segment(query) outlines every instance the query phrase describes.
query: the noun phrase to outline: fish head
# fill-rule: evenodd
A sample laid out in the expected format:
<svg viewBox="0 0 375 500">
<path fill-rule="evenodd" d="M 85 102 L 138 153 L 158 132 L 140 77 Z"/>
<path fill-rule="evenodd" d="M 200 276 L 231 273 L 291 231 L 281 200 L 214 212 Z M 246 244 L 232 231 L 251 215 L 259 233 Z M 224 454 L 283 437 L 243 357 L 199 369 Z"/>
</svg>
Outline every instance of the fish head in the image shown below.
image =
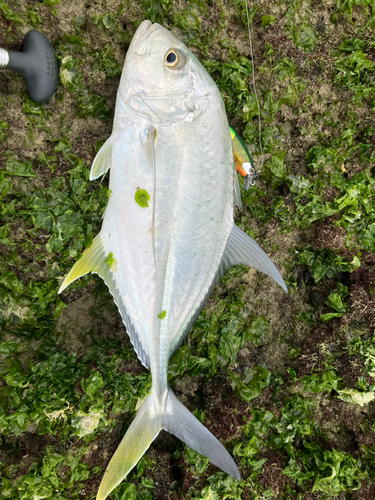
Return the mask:
<svg viewBox="0 0 375 500">
<path fill-rule="evenodd" d="M 184 119 L 192 120 L 200 114 L 199 100 L 206 96 L 219 93 L 215 84 L 205 69 L 188 48 L 169 31 L 160 25 L 146 20 L 141 23 L 134 36 L 127 53 L 118 92 L 121 100 L 132 111 L 146 117 L 157 124 L 174 122 Z"/>
</svg>

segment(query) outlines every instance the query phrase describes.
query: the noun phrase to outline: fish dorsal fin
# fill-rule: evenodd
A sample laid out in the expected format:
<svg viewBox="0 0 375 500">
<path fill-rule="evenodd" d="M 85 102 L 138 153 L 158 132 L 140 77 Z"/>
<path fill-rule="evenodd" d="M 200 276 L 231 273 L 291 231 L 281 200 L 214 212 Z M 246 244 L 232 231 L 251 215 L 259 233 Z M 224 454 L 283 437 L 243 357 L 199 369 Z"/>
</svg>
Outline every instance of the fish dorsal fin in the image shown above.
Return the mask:
<svg viewBox="0 0 375 500">
<path fill-rule="evenodd" d="M 149 366 L 149 357 L 142 344 L 133 324 L 128 315 L 115 282 L 114 275 L 110 263 L 107 258 L 108 254 L 99 233 L 94 240 L 91 246 L 84 251 L 82 256 L 74 265 L 64 280 L 58 292 L 59 293 L 63 292 L 70 283 L 90 272 L 98 274 L 106 283 L 123 319 L 128 334 L 139 359 L 147 369 Z"/>
<path fill-rule="evenodd" d="M 111 165 L 111 157 L 112 151 L 111 140 L 110 136 L 98 152 L 94 159 L 90 172 L 90 180 L 94 180 L 103 175 L 108 171 Z"/>
<path fill-rule="evenodd" d="M 242 207 L 241 197 L 239 184 L 236 167 L 234 163 L 233 168 L 233 205 L 238 207 L 241 211 Z"/>
<path fill-rule="evenodd" d="M 190 330 L 211 293 L 215 285 L 224 274 L 231 267 L 241 264 L 254 268 L 268 275 L 287 292 L 287 288 L 284 281 L 275 265 L 263 250 L 259 246 L 255 241 L 235 225 L 234 225 L 227 242 L 225 250 L 222 259 L 213 279 L 206 291 L 185 329 L 186 334 Z M 180 341 L 176 346 L 174 351 L 177 349 L 186 335 L 182 335 Z"/>
<path fill-rule="evenodd" d="M 224 274 L 230 267 L 242 264 L 258 270 L 268 275 L 286 291 L 288 291 L 284 281 L 275 265 L 257 243 L 238 227 L 234 225 L 227 242 L 221 265 L 220 274 Z"/>
</svg>

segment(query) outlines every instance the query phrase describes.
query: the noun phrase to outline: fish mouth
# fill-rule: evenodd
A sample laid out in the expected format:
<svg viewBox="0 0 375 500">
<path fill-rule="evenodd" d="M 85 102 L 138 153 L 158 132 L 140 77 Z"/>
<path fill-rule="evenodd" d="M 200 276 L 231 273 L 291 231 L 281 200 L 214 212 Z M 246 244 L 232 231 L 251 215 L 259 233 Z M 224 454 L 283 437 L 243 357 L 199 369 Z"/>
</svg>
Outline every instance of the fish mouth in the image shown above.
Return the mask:
<svg viewBox="0 0 375 500">
<path fill-rule="evenodd" d="M 168 107 L 165 106 L 166 100 L 164 96 L 153 97 L 128 94 L 127 98 L 120 98 L 125 107 L 133 114 L 137 116 L 142 116 L 151 121 L 160 125 L 165 124 L 169 124 L 178 122 L 184 119 L 189 115 L 194 116 L 200 114 L 199 110 L 195 105 L 192 99 L 190 107 L 186 104 L 187 100 L 187 94 L 181 94 L 168 99 Z"/>
<path fill-rule="evenodd" d="M 147 45 L 151 34 L 158 30 L 161 26 L 157 23 L 153 24 L 150 20 L 146 20 L 141 23 L 133 37 L 132 41 L 130 46 L 133 51 L 140 55 L 144 55 L 147 49 Z"/>
<path fill-rule="evenodd" d="M 152 22 L 148 20 L 146 20 L 142 22 L 141 23 L 137 29 L 133 37 L 132 44 L 134 41 L 135 45 L 140 39 L 144 37 L 149 28 L 152 26 Z"/>
</svg>

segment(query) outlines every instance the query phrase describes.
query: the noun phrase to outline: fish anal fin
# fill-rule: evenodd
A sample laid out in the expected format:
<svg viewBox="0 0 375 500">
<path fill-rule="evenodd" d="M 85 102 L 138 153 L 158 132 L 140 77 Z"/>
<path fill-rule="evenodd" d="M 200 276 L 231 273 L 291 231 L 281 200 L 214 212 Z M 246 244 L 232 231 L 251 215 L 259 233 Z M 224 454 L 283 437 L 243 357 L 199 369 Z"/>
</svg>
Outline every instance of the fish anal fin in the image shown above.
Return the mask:
<svg viewBox="0 0 375 500">
<path fill-rule="evenodd" d="M 256 242 L 238 227 L 235 224 L 228 239 L 221 265 L 222 274 L 231 267 L 241 264 L 254 268 L 268 275 L 286 291 L 288 290 L 283 279 L 275 265 L 272 261 Z"/>
<path fill-rule="evenodd" d="M 108 287 L 111 294 L 112 295 L 121 315 L 132 343 L 139 359 L 146 368 L 150 367 L 149 356 L 127 312 L 114 278 L 113 272 L 108 261 L 109 252 L 107 252 L 100 234 L 99 233 L 93 241 L 92 245 L 83 252 L 82 256 L 74 265 L 65 278 L 59 289 L 58 293 L 63 292 L 67 287 L 71 283 L 80 277 L 90 272 L 98 274 L 105 282 Z"/>
<path fill-rule="evenodd" d="M 110 269 L 105 261 L 107 256 L 106 255 L 104 246 L 99 233 L 93 241 L 91 246 L 84 251 L 81 258 L 76 262 L 65 278 L 57 293 L 60 293 L 71 283 L 80 277 L 90 272 L 98 273 L 106 282 L 108 286 L 109 281 L 108 277 Z"/>
<path fill-rule="evenodd" d="M 95 157 L 90 171 L 90 177 L 89 175 L 90 180 L 94 180 L 103 175 L 108 171 L 111 165 L 112 148 L 111 143 L 111 138 L 110 136 L 103 145 Z"/>
</svg>

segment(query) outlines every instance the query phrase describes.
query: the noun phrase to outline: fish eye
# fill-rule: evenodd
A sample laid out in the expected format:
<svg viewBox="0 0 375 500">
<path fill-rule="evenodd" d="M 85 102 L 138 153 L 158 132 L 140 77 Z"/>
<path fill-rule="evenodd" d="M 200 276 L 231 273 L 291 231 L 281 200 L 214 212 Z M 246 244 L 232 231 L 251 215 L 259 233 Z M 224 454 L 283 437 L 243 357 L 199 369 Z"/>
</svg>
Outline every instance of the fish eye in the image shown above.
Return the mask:
<svg viewBox="0 0 375 500">
<path fill-rule="evenodd" d="M 177 49 L 171 49 L 166 52 L 164 59 L 164 62 L 167 67 L 173 69 L 178 69 L 182 67 L 185 63 L 185 58 L 183 54 Z"/>
<path fill-rule="evenodd" d="M 178 57 L 177 59 L 177 54 L 173 51 L 169 51 L 166 56 L 165 61 L 167 64 L 168 65 L 172 66 L 176 64 Z"/>
</svg>

